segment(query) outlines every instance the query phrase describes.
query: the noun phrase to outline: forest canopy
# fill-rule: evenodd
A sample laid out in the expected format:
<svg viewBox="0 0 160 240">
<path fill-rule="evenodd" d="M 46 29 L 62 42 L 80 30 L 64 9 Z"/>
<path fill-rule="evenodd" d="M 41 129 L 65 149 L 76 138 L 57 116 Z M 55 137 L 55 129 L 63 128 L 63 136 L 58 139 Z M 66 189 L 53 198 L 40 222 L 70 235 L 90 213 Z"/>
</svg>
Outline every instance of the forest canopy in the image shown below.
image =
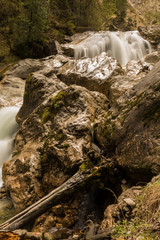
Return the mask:
<svg viewBox="0 0 160 240">
<path fill-rule="evenodd" d="M 62 42 L 64 35 L 70 35 L 76 32 L 81 32 L 87 30 L 103 30 L 109 27 L 116 26 L 116 22 L 123 22 L 125 15 L 127 5 L 126 0 L 55 0 L 1 0 L 0 5 L 0 34 L 2 34 L 6 41 L 11 51 L 15 54 L 21 57 L 40 57 L 38 56 L 34 56 L 34 51 L 35 45 L 39 50 L 40 53 L 47 44 L 50 39 L 57 39 Z"/>
</svg>

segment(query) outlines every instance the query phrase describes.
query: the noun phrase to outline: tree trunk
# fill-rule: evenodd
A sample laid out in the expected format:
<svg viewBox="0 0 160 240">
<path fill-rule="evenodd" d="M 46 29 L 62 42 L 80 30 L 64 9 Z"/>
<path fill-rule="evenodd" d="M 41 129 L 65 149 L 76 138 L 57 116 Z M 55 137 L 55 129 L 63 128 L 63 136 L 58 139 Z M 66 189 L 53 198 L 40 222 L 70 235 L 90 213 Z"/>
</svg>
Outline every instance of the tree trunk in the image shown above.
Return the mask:
<svg viewBox="0 0 160 240">
<path fill-rule="evenodd" d="M 8 230 L 13 231 L 20 228 L 31 221 L 35 219 L 52 207 L 81 188 L 83 188 L 83 190 L 86 185 L 88 186 L 88 182 L 95 179 L 100 178 L 102 172 L 106 171 L 104 172 L 107 174 L 112 171 L 112 174 L 117 165 L 116 161 L 115 161 L 111 159 L 107 159 L 101 156 L 104 159 L 100 161 L 102 162 L 101 163 L 98 168 L 98 166 L 96 166 L 91 169 L 80 170 L 76 173 L 68 180 L 60 186 L 52 191 L 44 197 L 10 219 L 0 225 L 0 230 Z"/>
</svg>

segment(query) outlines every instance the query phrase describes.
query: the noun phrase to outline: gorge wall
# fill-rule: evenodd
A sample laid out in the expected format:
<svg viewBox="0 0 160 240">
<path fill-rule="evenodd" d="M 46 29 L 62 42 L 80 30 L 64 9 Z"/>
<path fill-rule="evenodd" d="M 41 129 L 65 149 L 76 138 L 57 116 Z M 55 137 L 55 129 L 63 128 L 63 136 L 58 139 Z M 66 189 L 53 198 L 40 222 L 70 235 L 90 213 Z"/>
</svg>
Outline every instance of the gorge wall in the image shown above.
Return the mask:
<svg viewBox="0 0 160 240">
<path fill-rule="evenodd" d="M 105 232 L 112 226 L 112 222 L 117 221 L 118 209 L 115 218 L 111 207 L 116 201 L 113 192 L 119 197 L 118 203 L 123 202 L 124 213 L 130 217 L 132 210 L 136 205 L 136 197 L 141 191 L 142 186 L 129 190 L 131 186 L 140 182 L 149 182 L 153 176 L 158 174 L 160 169 L 159 156 L 159 83 L 160 67 L 158 51 L 150 52 L 149 43 L 144 39 L 141 44 L 145 52 L 149 54 L 142 59 L 132 59 L 122 67 L 116 59 L 104 52 L 92 58 L 85 57 L 73 59 L 73 50 L 77 40 L 82 43 L 96 33 L 86 33 L 81 35 L 72 36 L 72 42 L 59 46 L 59 54 L 40 59 L 26 59 L 20 61 L 9 69 L 4 75 L 2 80 L 1 89 L 9 94 L 1 98 L 1 105 L 6 106 L 8 99 L 12 99 L 12 105 L 21 102 L 22 91 L 18 88 L 17 96 L 13 98 L 14 90 L 7 91 L 6 87 L 15 79 L 21 87 L 26 79 L 22 106 L 16 118 L 19 125 L 19 129 L 15 139 L 13 155 L 11 160 L 4 163 L 3 168 L 3 181 L 16 209 L 21 211 L 61 185 L 78 171 L 92 170 L 101 167 L 103 172 L 97 174 L 97 179 L 81 187 L 81 191 L 77 190 L 74 194 L 61 200 L 59 205 L 54 206 L 48 211 L 32 222 L 30 226 L 23 226 L 34 232 L 48 232 L 56 239 L 56 234 L 61 233 L 59 239 L 70 238 L 77 234 L 77 239 L 86 239 L 87 229 L 84 228 L 88 219 L 94 224 L 98 224 L 98 229 L 92 232 L 92 237 Z M 110 164 L 106 168 L 102 167 L 108 160 Z M 127 202 L 126 198 L 130 198 L 133 202 Z M 125 189 L 132 193 L 126 195 Z M 84 234 L 79 230 L 84 229 Z"/>
</svg>

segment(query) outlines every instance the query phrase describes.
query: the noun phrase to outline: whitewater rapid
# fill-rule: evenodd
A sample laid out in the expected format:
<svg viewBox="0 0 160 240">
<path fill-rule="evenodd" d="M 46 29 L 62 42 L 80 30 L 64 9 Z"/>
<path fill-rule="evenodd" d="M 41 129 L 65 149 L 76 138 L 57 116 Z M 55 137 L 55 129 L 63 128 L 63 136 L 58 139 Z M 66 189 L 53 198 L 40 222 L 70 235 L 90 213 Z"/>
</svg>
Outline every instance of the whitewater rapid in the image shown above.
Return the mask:
<svg viewBox="0 0 160 240">
<path fill-rule="evenodd" d="M 84 57 L 87 57 L 92 58 L 98 55 L 103 52 L 106 52 L 108 55 L 117 59 L 121 65 L 126 65 L 129 61 L 137 59 L 141 59 L 152 51 L 150 43 L 146 40 L 141 37 L 138 31 L 120 32 L 121 31 L 115 32 L 111 32 L 107 31 L 107 32 L 92 33 L 90 36 L 80 42 L 75 46 L 74 47 L 74 57 L 77 59 Z"/>
<path fill-rule="evenodd" d="M 18 111 L 19 111 L 19 107 L 5 107 L 0 109 L 0 186 L 2 186 L 2 167 L 4 162 L 11 159 L 13 147 L 13 145 L 15 134 L 16 133 L 18 129 L 18 125 L 16 122 L 15 117 Z"/>
</svg>

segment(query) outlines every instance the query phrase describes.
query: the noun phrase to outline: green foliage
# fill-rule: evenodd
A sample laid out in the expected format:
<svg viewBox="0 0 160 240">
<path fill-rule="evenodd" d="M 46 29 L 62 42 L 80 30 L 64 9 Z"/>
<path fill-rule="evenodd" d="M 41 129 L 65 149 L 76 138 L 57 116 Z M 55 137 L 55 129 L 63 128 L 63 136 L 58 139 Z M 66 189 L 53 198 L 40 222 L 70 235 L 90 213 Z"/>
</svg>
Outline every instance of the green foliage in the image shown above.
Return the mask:
<svg viewBox="0 0 160 240">
<path fill-rule="evenodd" d="M 97 30 L 98 30 L 102 29 L 104 25 L 107 26 L 105 25 L 113 24 L 113 20 L 118 17 L 122 19 L 125 15 L 126 9 L 126 0 L 104 0 L 101 2 L 98 0 L 64 0 L 60 1 L 56 0 L 52 0 L 50 3 L 50 9 L 51 15 L 52 17 L 54 12 L 54 18 L 51 19 L 55 22 L 54 23 L 55 27 L 57 28 L 61 27 L 61 32 L 63 28 L 63 33 L 66 34 L 73 34 L 75 30 L 76 31 L 82 31 L 90 29 Z"/>
<path fill-rule="evenodd" d="M 136 215 L 131 221 L 127 220 L 119 221 L 115 226 L 112 233 L 112 239 L 116 239 L 120 237 L 126 239 L 140 239 L 151 240 L 155 240 L 159 239 L 158 235 L 158 231 L 155 231 L 154 227 L 160 220 L 160 215 L 159 211 L 160 205 L 160 175 L 158 175 L 158 176 L 145 186 L 140 194 L 137 198 L 137 210 Z"/>
<path fill-rule="evenodd" d="M 105 18 L 108 19 L 114 18 L 116 17 L 115 12 L 116 14 L 116 8 L 115 1 L 111 0 L 104 0 L 102 5 L 104 14 L 105 14 Z"/>
<path fill-rule="evenodd" d="M 121 21 L 122 20 L 123 20 L 126 15 L 127 1 L 125 0 L 119 0 L 115 1 L 116 11 L 117 15 Z"/>
<path fill-rule="evenodd" d="M 60 146 L 62 147 L 60 148 L 68 149 L 69 148 L 69 144 L 65 144 Z"/>
<path fill-rule="evenodd" d="M 124 239 L 135 239 L 136 236 L 136 239 L 155 240 L 157 240 L 157 234 L 152 231 L 152 227 L 153 227 L 152 223 L 147 223 L 146 221 L 139 219 L 141 218 L 136 218 L 131 221 L 123 220 L 122 222 L 118 222 L 114 228 L 112 235 L 113 239 L 116 239 L 120 237 Z"/>
<path fill-rule="evenodd" d="M 3 32 L 7 46 L 6 51 L 11 50 L 15 54 L 23 58 L 30 57 L 38 58 L 45 56 L 45 50 L 48 46 L 49 39 L 55 38 L 62 41 L 65 35 L 71 35 L 77 31 L 94 30 L 98 30 L 105 29 L 111 25 L 115 25 L 117 18 L 117 22 L 125 17 L 126 7 L 126 0 L 105 0 L 101 1 L 97 0 L 61 0 L 63 1 L 55 0 L 18 0 L 0 0 L 0 31 Z"/>
<path fill-rule="evenodd" d="M 0 70 L 0 82 L 3 78 L 3 77 L 7 70 L 8 70 L 15 64 L 10 64 L 6 65 L 2 68 Z"/>
<path fill-rule="evenodd" d="M 149 11 L 145 13 L 145 19 L 146 17 L 147 21 L 152 22 L 154 21 L 158 24 L 160 24 L 160 12 L 156 12 L 156 13 L 152 11 Z"/>
<path fill-rule="evenodd" d="M 33 55 L 32 51 L 35 51 L 34 47 L 35 48 L 40 52 L 40 47 L 45 41 L 46 36 L 45 35 L 47 28 L 48 11 L 49 3 L 47 0 L 46 1 L 40 0 L 28 0 L 20 2 L 19 14 L 17 18 L 16 19 L 14 31 L 14 49 L 17 54 L 18 54 L 22 57 L 29 57 Z"/>
<path fill-rule="evenodd" d="M 53 103 L 55 103 L 63 99 L 66 94 L 64 91 L 60 91 L 56 96 L 51 99 Z"/>
<path fill-rule="evenodd" d="M 101 130 L 101 134 L 108 142 L 112 142 L 113 141 L 112 136 L 113 138 L 113 134 L 116 128 L 116 126 L 114 122 L 113 123 L 112 119 L 106 119 L 105 124 L 102 128 Z"/>
</svg>

